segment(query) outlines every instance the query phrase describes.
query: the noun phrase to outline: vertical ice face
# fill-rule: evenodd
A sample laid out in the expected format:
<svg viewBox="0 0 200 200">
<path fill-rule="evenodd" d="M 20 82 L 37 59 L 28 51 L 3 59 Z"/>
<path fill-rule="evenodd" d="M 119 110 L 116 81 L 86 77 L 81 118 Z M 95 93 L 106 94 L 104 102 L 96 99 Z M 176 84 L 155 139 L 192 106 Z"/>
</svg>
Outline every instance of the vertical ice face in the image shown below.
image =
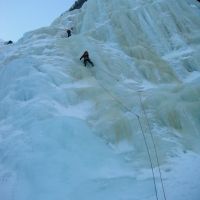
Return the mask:
<svg viewBox="0 0 200 200">
<path fill-rule="evenodd" d="M 145 136 L 155 172 L 157 165 L 156 157 L 150 133 L 153 135 L 164 177 L 167 195 L 168 199 L 185 200 L 198 200 L 199 194 L 199 158 L 194 152 L 199 154 L 200 131 L 200 64 L 200 23 L 199 19 L 200 13 L 198 1 L 182 0 L 123 0 L 88 0 L 81 9 L 70 12 L 65 12 L 48 27 L 44 27 L 27 33 L 14 45 L 0 47 L 0 199 L 11 200 L 63 200 L 67 199 L 74 200 L 84 199 L 101 200 L 155 199 L 155 191 L 147 153 L 141 130 Z M 79 58 L 85 50 L 89 50 L 90 58 L 95 63 L 95 68 L 85 68 Z M 164 199 L 158 173 L 156 173 L 156 181 L 159 199 Z M 72 37 L 66 38 L 64 29 L 73 27 Z M 185 175 L 186 167 L 189 174 Z M 174 163 L 181 161 L 182 165 Z"/>
<path fill-rule="evenodd" d="M 97 76 L 110 88 L 116 98 L 123 101 L 125 105 L 129 105 L 131 109 L 135 107 L 140 107 L 139 98 L 136 92 L 141 91 L 142 96 L 146 109 L 149 109 L 150 119 L 154 121 L 153 118 L 157 121 L 156 126 L 158 125 L 170 132 L 188 133 L 198 135 L 199 117 L 195 111 L 199 104 L 199 81 L 198 77 L 199 69 L 199 26 L 200 28 L 199 16 L 198 3 L 194 1 L 127 1 L 123 2 L 119 1 L 97 1 L 93 0 L 86 4 L 81 11 L 76 11 L 70 16 L 64 15 L 53 23 L 53 26 L 61 26 L 64 21 L 75 25 L 76 31 L 75 39 L 79 45 L 77 53 L 78 55 L 80 47 L 89 49 L 92 53 L 99 66 Z M 75 44 L 72 51 L 77 51 Z M 115 101 L 116 107 L 120 106 Z M 114 118 L 111 115 L 110 119 Z M 132 98 L 129 98 L 130 94 Z"/>
</svg>

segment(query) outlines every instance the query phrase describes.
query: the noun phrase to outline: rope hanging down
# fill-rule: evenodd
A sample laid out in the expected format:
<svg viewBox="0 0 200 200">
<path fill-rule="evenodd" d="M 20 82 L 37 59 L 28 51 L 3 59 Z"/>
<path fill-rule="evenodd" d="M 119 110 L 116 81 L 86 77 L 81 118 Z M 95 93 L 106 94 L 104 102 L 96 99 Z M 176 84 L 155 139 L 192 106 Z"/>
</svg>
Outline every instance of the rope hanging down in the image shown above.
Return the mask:
<svg viewBox="0 0 200 200">
<path fill-rule="evenodd" d="M 153 176 L 154 186 L 156 197 L 157 200 L 158 200 L 158 193 L 157 189 L 156 184 L 155 176 L 153 168 L 153 163 L 151 158 L 150 151 L 148 147 L 147 141 L 143 130 L 139 116 L 138 115 L 138 120 L 141 130 L 145 144 L 149 159 L 151 167 L 152 174 Z"/>
<path fill-rule="evenodd" d="M 139 91 L 138 94 L 140 100 L 140 104 L 145 117 L 145 121 L 146 120 L 149 131 L 153 145 L 156 157 L 156 161 L 158 166 L 159 176 L 161 181 L 162 189 L 164 197 L 165 200 L 166 200 L 166 195 L 164 187 L 163 178 L 162 180 L 162 175 L 160 167 L 160 163 L 159 162 L 157 150 L 155 142 L 154 137 L 151 130 L 149 121 L 147 115 L 146 110 L 145 112 L 144 104 L 143 106 L 141 95 Z"/>
<path fill-rule="evenodd" d="M 150 152 L 147 141 L 145 134 L 143 130 L 140 118 L 140 116 L 135 113 L 129 108 L 125 105 L 116 97 L 106 88 L 97 80 L 95 75 L 94 74 L 91 70 L 89 70 L 92 76 L 95 77 L 95 78 L 100 86 L 101 87 L 111 96 L 114 101 L 115 101 L 122 107 L 130 113 L 134 115 L 133 116 L 137 118 L 141 131 L 143 137 L 147 152 L 151 168 L 153 179 L 154 188 L 155 192 L 156 199 L 158 200 L 158 193 L 157 189 L 156 182 L 155 174 L 153 168 L 153 164 Z M 113 76 L 111 77 L 117 81 L 120 81 L 116 79 Z M 104 73 L 106 73 L 105 71 L 104 69 Z M 165 192 L 164 195 L 165 197 Z M 164 199 L 166 200 L 166 198 Z"/>
</svg>

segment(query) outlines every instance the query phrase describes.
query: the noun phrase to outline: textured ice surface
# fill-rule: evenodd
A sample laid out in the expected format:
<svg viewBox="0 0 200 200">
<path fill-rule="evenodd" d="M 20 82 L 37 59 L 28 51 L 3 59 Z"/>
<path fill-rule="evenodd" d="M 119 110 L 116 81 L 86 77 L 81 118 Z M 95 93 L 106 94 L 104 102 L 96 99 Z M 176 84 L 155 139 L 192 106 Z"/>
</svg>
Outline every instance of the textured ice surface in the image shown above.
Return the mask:
<svg viewBox="0 0 200 200">
<path fill-rule="evenodd" d="M 50 26 L 26 33 L 16 44 L 0 47 L 0 199 L 5 200 L 103 200 L 152 200 L 156 199 L 153 179 L 148 156 L 141 131 L 140 122 L 147 141 L 154 169 L 156 186 L 159 200 L 164 199 L 154 148 L 150 134 L 152 132 L 157 150 L 167 199 L 186 200 L 199 200 L 200 193 L 199 172 L 200 159 L 199 155 L 200 149 L 200 53 L 200 13 L 198 1 L 180 0 L 123 0 L 88 0 L 81 9 L 64 13 L 58 18 Z M 85 68 L 79 58 L 87 48 L 95 68 Z M 73 27 L 73 35 L 69 38 L 65 38 L 64 28 Z"/>
</svg>

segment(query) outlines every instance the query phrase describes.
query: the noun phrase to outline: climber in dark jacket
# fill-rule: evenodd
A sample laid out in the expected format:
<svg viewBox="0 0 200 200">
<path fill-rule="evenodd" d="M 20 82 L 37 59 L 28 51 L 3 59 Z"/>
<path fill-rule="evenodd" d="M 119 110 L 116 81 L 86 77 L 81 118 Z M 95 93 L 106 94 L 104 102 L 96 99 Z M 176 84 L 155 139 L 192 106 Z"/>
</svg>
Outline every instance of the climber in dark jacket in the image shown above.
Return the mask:
<svg viewBox="0 0 200 200">
<path fill-rule="evenodd" d="M 3 44 L 10 45 L 8 44 L 13 44 L 13 41 L 11 40 L 8 41 Z"/>
<path fill-rule="evenodd" d="M 73 27 L 72 27 L 68 29 L 65 29 L 66 33 L 67 33 L 67 37 L 70 37 L 72 35 Z"/>
<path fill-rule="evenodd" d="M 71 35 L 71 31 L 72 30 L 68 29 L 67 30 L 68 37 L 72 36 Z"/>
<path fill-rule="evenodd" d="M 83 58 L 84 58 L 84 62 L 85 68 L 88 61 L 92 66 L 94 66 L 93 62 L 90 60 L 88 51 L 85 51 L 81 57 L 80 60 Z"/>
</svg>

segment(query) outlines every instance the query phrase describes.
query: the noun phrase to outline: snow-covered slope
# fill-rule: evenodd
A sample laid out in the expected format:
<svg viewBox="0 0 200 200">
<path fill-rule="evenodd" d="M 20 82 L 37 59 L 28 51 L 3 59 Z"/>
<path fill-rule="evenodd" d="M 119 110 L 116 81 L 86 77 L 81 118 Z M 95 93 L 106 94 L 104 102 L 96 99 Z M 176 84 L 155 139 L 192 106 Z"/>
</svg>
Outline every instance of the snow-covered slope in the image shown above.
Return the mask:
<svg viewBox="0 0 200 200">
<path fill-rule="evenodd" d="M 0 48 L 0 200 L 75 200 L 85 199 L 98 200 L 152 200 L 156 199 L 199 200 L 200 194 L 200 168 L 200 144 L 200 55 L 200 11 L 198 2 L 189 0 L 123 0 L 88 0 L 81 9 L 64 13 L 49 26 L 27 33 L 15 45 Z M 89 51 L 91 59 L 95 64 L 95 68 L 85 68 L 79 58 L 85 50 Z M 68 38 L 63 37 L 66 27 L 74 27 L 72 37 Z"/>
</svg>

